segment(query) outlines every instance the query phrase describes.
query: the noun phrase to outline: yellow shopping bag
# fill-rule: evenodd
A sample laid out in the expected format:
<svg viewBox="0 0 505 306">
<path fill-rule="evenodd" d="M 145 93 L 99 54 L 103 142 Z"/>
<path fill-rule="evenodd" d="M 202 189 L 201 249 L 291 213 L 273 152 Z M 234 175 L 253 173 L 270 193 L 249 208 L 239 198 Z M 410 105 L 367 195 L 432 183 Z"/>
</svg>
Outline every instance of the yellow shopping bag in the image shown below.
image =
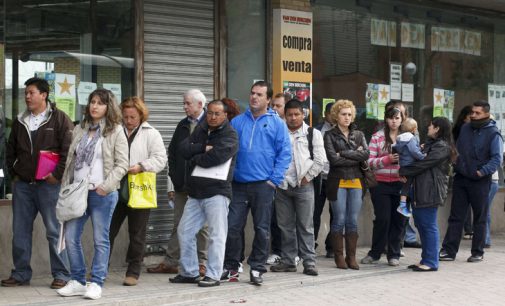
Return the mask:
<svg viewBox="0 0 505 306">
<path fill-rule="evenodd" d="M 136 209 L 144 209 L 157 208 L 156 178 L 156 173 L 152 172 L 142 172 L 137 174 L 128 174 L 128 184 L 129 196 L 128 207 Z"/>
</svg>

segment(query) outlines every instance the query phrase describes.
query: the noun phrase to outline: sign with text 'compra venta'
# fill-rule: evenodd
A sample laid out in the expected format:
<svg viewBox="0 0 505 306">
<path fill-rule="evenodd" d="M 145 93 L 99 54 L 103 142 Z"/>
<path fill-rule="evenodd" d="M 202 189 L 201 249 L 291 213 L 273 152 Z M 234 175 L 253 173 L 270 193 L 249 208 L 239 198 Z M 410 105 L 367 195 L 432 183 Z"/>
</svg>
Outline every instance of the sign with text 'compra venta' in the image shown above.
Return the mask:
<svg viewBox="0 0 505 306">
<path fill-rule="evenodd" d="M 283 90 L 283 82 L 295 82 L 312 83 L 312 60 L 313 40 L 312 36 L 313 22 L 312 13 L 285 9 L 275 9 L 273 13 L 273 78 L 273 85 L 275 93 Z"/>
</svg>

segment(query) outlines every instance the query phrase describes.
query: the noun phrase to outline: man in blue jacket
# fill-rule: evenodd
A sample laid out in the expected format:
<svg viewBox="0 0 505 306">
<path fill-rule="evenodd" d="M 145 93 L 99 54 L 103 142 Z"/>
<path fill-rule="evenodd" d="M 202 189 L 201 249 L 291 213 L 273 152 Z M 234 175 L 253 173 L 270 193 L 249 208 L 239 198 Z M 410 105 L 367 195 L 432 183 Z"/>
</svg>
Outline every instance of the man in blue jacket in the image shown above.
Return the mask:
<svg viewBox="0 0 505 306">
<path fill-rule="evenodd" d="M 503 142 L 500 132 L 496 126 L 495 121 L 490 118 L 490 105 L 485 101 L 477 101 L 472 105 L 471 122 L 463 125 L 460 132 L 457 142 L 458 157 L 456 162 L 453 186 L 451 208 L 448 227 L 439 257 L 441 261 L 454 261 L 459 248 L 464 222 L 470 205 L 474 214 L 474 233 L 472 241 L 471 255 L 466 261 L 471 262 L 479 262 L 483 260 L 486 229 L 487 205 L 492 175 L 502 163 L 503 155 Z"/>
<path fill-rule="evenodd" d="M 238 273 L 239 263 L 243 246 L 242 232 L 245 226 L 249 209 L 251 209 L 255 233 L 252 250 L 248 260 L 250 267 L 250 280 L 253 284 L 260 285 L 263 281 L 262 276 L 267 270 L 265 266 L 269 253 L 270 237 L 270 225 L 272 213 L 272 202 L 276 187 L 283 181 L 285 173 L 291 161 L 291 149 L 290 140 L 286 124 L 274 111 L 268 108 L 273 93 L 269 84 L 264 81 L 259 81 L 253 84 L 250 94 L 249 107 L 246 112 L 234 118 L 231 123 L 237 131 L 239 139 L 239 148 L 232 187 L 233 195 L 228 214 L 228 232 L 224 268 L 221 280 L 238 281 Z"/>
</svg>

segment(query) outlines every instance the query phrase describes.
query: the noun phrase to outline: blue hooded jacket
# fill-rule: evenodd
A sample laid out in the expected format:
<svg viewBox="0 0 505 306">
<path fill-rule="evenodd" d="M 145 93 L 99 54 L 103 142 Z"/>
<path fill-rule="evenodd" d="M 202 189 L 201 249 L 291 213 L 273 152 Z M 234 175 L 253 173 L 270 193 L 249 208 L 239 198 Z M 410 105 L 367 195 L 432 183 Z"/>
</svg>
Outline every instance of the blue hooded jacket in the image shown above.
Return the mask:
<svg viewBox="0 0 505 306">
<path fill-rule="evenodd" d="M 278 116 L 276 112 L 270 109 L 264 114 L 255 119 L 248 108 L 244 113 L 234 118 L 231 123 L 237 132 L 239 139 L 239 150 L 237 156 L 234 174 L 234 181 L 244 183 L 269 180 L 277 186 L 281 184 L 291 161 L 292 154 L 289 133 L 285 122 Z"/>
<path fill-rule="evenodd" d="M 479 170 L 484 177 L 492 175 L 501 165 L 503 157 L 503 140 L 494 120 L 490 120 L 488 124 L 480 128 L 475 129 L 471 125 L 471 123 L 467 123 L 462 126 L 457 142 L 458 157 L 456 163 L 455 169 L 456 173 L 460 174 L 467 178 L 477 180 L 481 178 L 476 174 Z"/>
</svg>

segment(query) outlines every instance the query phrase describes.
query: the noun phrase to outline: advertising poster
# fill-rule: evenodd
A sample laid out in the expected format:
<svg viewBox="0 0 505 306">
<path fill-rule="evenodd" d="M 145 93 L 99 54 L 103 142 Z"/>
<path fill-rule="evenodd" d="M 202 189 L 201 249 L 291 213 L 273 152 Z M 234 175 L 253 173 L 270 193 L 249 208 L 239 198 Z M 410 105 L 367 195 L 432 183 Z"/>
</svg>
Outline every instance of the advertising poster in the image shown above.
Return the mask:
<svg viewBox="0 0 505 306">
<path fill-rule="evenodd" d="M 434 106 L 433 111 L 433 117 L 444 116 L 443 109 L 445 97 L 444 89 L 442 89 L 434 88 L 433 93 Z"/>
<path fill-rule="evenodd" d="M 402 101 L 405 102 L 414 102 L 414 84 L 404 83 L 402 83 Z"/>
<path fill-rule="evenodd" d="M 396 47 L 396 43 L 397 31 L 396 22 L 381 19 L 371 18 L 371 45 L 387 46 Z"/>
<path fill-rule="evenodd" d="M 96 83 L 88 82 L 80 82 L 78 88 L 78 101 L 79 105 L 87 105 L 89 95 L 94 91 L 97 87 Z"/>
<path fill-rule="evenodd" d="M 391 63 L 390 66 L 390 78 L 391 94 L 390 98 L 393 100 L 400 100 L 401 98 L 401 94 L 402 86 L 401 88 L 402 80 L 402 67 L 401 63 Z"/>
<path fill-rule="evenodd" d="M 325 115 L 326 105 L 331 103 L 335 103 L 335 99 L 329 98 L 323 98 L 322 101 L 322 116 L 324 119 Z"/>
<path fill-rule="evenodd" d="M 111 91 L 115 96 L 118 104 L 120 104 L 122 100 L 121 91 L 121 84 L 104 83 L 103 86 L 103 88 Z"/>
<path fill-rule="evenodd" d="M 384 120 L 385 106 L 390 100 L 390 86 L 388 85 L 378 84 L 378 97 L 379 97 L 378 101 L 378 105 L 377 116 L 379 120 Z"/>
<path fill-rule="evenodd" d="M 401 24 L 401 47 L 411 48 L 424 49 L 425 47 L 425 24 L 419 24 L 403 22 Z"/>
<path fill-rule="evenodd" d="M 47 72 L 36 72 L 35 75 L 36 77 L 44 79 L 48 82 L 49 86 L 49 94 L 48 98 L 51 102 L 55 102 L 55 73 Z"/>
<path fill-rule="evenodd" d="M 436 88 L 434 88 L 433 95 L 434 104 L 433 113 L 433 117 L 441 116 L 447 118 L 451 121 L 453 121 L 453 115 L 455 99 L 455 92 L 451 90 L 447 90 Z"/>
<path fill-rule="evenodd" d="M 75 121 L 76 97 L 76 85 L 75 87 L 76 76 L 74 75 L 55 73 L 55 100 L 57 107 L 68 115 L 72 121 Z"/>
<path fill-rule="evenodd" d="M 309 114 L 311 107 L 311 84 L 302 82 L 290 81 L 285 81 L 283 84 L 283 94 L 291 99 L 297 98 L 296 99 L 303 103 L 304 113 L 305 119 L 309 118 Z"/>
<path fill-rule="evenodd" d="M 275 93 L 281 92 L 287 89 L 291 91 L 295 89 L 300 91 L 299 99 L 307 105 L 307 109 L 311 110 L 312 106 L 310 85 L 312 81 L 313 19 L 312 12 L 308 12 L 284 9 L 273 9 L 273 36 L 272 41 L 273 61 L 272 72 L 273 88 Z M 299 85 L 299 87 L 291 86 L 288 84 Z M 311 124 L 312 119 L 310 115 L 309 124 Z"/>
<path fill-rule="evenodd" d="M 367 87 L 365 96 L 366 102 L 366 118 L 369 119 L 378 119 L 377 115 L 378 109 L 378 84 L 368 83 L 367 82 Z"/>
<path fill-rule="evenodd" d="M 491 107 L 491 113 L 493 116 L 497 126 L 500 130 L 502 135 L 505 135 L 505 85 L 495 84 L 488 84 L 488 100 Z"/>
<path fill-rule="evenodd" d="M 464 33 L 463 46 L 463 53 L 479 56 L 481 55 L 481 33 L 479 32 L 466 30 Z"/>
</svg>

